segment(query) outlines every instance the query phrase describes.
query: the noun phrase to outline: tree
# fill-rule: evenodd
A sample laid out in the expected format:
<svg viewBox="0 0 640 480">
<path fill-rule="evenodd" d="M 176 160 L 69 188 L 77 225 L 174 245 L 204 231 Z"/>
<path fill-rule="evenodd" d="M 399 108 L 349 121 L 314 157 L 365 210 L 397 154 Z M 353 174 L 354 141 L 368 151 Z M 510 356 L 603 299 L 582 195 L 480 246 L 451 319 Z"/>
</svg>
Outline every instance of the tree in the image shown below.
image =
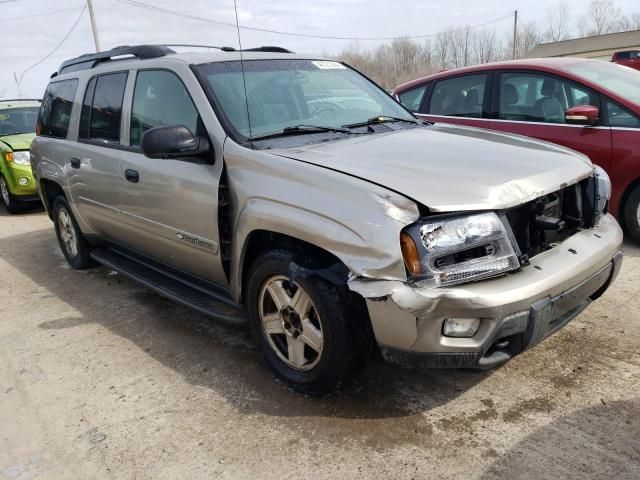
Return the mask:
<svg viewBox="0 0 640 480">
<path fill-rule="evenodd" d="M 578 24 L 578 29 L 583 36 L 590 35 L 599 35 L 613 32 L 620 21 L 621 17 L 621 12 L 614 0 L 590 0 L 586 13 L 580 17 Z"/>
<path fill-rule="evenodd" d="M 547 42 L 554 42 L 566 39 L 569 33 L 569 26 L 570 12 L 569 7 L 566 1 L 562 0 L 546 10 L 545 16 L 547 28 L 544 34 L 544 40 Z"/>
</svg>

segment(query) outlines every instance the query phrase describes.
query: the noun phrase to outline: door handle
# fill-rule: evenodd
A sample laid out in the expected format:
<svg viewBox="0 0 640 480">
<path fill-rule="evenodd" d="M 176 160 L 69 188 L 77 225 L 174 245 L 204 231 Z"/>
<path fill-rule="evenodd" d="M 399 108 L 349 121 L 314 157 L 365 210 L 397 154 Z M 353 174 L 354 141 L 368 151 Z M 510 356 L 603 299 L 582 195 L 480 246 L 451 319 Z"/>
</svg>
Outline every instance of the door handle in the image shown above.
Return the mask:
<svg viewBox="0 0 640 480">
<path fill-rule="evenodd" d="M 81 167 L 81 160 L 77 158 L 71 158 L 70 161 L 71 168 L 78 169 Z"/>
<path fill-rule="evenodd" d="M 130 169 L 126 169 L 125 172 L 125 178 L 129 181 L 133 183 L 138 183 L 139 181 L 139 174 L 136 170 Z"/>
</svg>

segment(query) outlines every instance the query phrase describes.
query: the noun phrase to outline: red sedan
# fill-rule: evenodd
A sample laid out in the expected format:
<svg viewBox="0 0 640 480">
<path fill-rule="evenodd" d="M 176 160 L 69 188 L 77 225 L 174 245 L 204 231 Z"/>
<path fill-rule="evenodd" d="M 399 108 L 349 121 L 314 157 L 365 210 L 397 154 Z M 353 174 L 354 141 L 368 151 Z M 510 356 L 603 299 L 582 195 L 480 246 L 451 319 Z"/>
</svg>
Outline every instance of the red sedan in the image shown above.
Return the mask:
<svg viewBox="0 0 640 480">
<path fill-rule="evenodd" d="M 640 71 L 603 61 L 574 58 L 547 58 L 493 63 L 435 74 L 400 85 L 392 93 L 406 107 L 424 119 L 491 129 L 533 137 L 562 145 L 586 154 L 592 161 L 605 169 L 611 178 L 613 190 L 609 208 L 627 228 L 628 232 L 636 241 L 640 241 Z"/>
</svg>

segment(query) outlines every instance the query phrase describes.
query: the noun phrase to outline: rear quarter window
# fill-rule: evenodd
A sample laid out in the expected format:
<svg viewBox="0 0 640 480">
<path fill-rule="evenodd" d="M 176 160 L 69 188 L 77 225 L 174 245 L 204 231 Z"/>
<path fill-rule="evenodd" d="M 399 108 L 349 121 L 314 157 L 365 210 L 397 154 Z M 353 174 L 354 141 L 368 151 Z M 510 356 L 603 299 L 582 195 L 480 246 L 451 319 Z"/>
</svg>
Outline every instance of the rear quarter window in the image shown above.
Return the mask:
<svg viewBox="0 0 640 480">
<path fill-rule="evenodd" d="M 78 79 L 71 79 L 50 83 L 45 92 L 38 117 L 38 122 L 37 133 L 40 135 L 59 138 L 66 138 L 68 131 L 73 103 L 77 89 L 78 83 Z"/>
<path fill-rule="evenodd" d="M 419 113 L 420 107 L 426 91 L 428 88 L 428 84 L 426 84 L 403 92 L 397 95 L 401 104 L 411 111 L 415 113 Z"/>
</svg>

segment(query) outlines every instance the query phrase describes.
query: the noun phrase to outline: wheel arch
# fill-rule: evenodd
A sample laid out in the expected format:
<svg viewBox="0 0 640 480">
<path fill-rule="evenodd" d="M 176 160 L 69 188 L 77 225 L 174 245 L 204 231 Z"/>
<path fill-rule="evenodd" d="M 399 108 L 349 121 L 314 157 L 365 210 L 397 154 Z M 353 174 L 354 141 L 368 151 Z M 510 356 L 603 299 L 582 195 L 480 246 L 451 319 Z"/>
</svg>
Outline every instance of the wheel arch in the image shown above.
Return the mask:
<svg viewBox="0 0 640 480">
<path fill-rule="evenodd" d="M 321 247 L 290 235 L 267 229 L 257 229 L 250 232 L 245 239 L 244 244 L 237 268 L 236 297 L 241 304 L 244 300 L 244 294 L 250 268 L 256 258 L 264 252 L 271 249 L 280 248 L 284 248 L 289 249 L 304 256 L 305 258 L 314 260 L 318 266 L 327 267 L 335 265 L 344 267 L 345 272 L 349 270 L 343 261 L 335 255 L 327 250 Z"/>
<path fill-rule="evenodd" d="M 55 198 L 60 195 L 64 196 L 66 198 L 64 191 L 60 184 L 50 179 L 45 178 L 40 180 L 39 185 L 42 200 L 45 208 L 49 217 L 49 218 L 53 220 L 53 214 L 52 209 Z"/>
</svg>

